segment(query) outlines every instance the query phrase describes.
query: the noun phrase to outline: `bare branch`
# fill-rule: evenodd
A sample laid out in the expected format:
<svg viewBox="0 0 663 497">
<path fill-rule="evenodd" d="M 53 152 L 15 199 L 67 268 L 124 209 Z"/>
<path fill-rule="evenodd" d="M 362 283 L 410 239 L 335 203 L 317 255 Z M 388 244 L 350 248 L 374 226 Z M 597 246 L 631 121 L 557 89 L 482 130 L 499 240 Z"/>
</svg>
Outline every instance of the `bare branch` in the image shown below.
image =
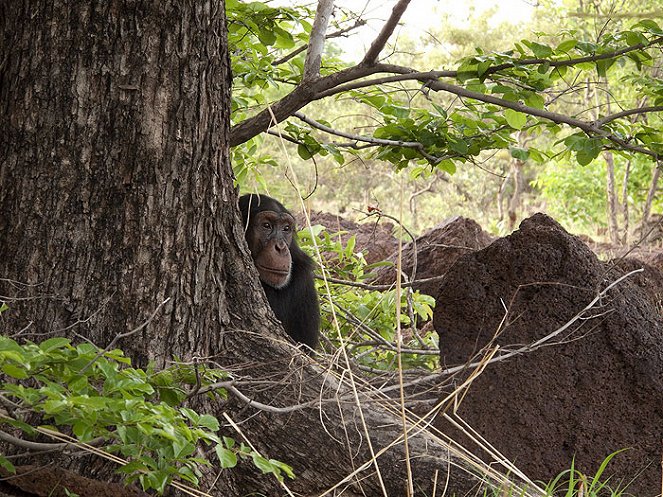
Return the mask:
<svg viewBox="0 0 663 497">
<path fill-rule="evenodd" d="M 611 121 L 632 115 L 642 114 L 652 112 L 659 112 L 663 111 L 663 106 L 652 106 L 650 107 L 645 107 L 630 109 L 624 111 L 609 115 L 601 119 L 597 120 L 594 124 L 598 127 L 600 127 Z"/>
<path fill-rule="evenodd" d="M 377 60 L 377 58 L 395 29 L 403 14 L 407 8 L 411 0 L 399 0 L 393 8 L 389 18 L 365 55 L 361 64 L 373 65 Z"/>
<path fill-rule="evenodd" d="M 50 443 L 34 442 L 21 439 L 0 430 L 0 440 L 28 450 L 40 452 L 58 450 L 63 450 L 68 447 L 72 446 L 72 444 L 67 442 L 61 443 Z"/>
<path fill-rule="evenodd" d="M 318 0 L 318 5 L 311 33 L 305 62 L 304 66 L 303 83 L 315 80 L 320 77 L 320 69 L 322 57 L 322 53 L 324 46 L 325 36 L 330 17 L 332 13 L 334 5 L 334 0 Z"/>
</svg>

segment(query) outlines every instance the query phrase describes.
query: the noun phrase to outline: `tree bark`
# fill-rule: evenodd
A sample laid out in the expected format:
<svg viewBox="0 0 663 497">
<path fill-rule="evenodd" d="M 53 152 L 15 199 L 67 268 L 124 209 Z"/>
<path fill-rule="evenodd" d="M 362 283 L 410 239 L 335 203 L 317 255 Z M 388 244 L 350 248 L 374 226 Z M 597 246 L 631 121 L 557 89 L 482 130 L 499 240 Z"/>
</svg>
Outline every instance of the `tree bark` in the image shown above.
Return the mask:
<svg viewBox="0 0 663 497">
<path fill-rule="evenodd" d="M 205 361 L 231 372 L 236 380 L 247 382 L 241 393 L 255 401 L 279 407 L 306 404 L 300 408 L 267 410 L 249 406 L 237 396 L 222 404 L 198 396 L 195 406 L 224 420 L 224 412 L 241 428 L 242 436 L 228 423 L 224 433 L 252 443 L 262 454 L 291 464 L 298 478 L 287 483 L 291 491 L 309 495 L 402 495 L 406 478 L 401 425 L 387 398 L 368 389 L 343 366 L 325 366 L 293 350 L 267 304 L 245 244 L 229 160 L 230 77 L 223 4 L 208 2 L 115 1 L 73 2 L 0 2 L 2 47 L 0 83 L 0 161 L 0 293 L 11 307 L 4 315 L 3 333 L 36 342 L 55 334 L 106 346 L 119 334 L 136 328 L 158 309 L 146 328 L 119 344 L 140 366 L 151 360 L 161 367 L 173 359 Z M 451 470 L 450 493 L 464 493 L 475 485 L 439 436 L 416 427 L 409 436 L 416 492 L 429 495 L 435 478 L 441 486 Z M 284 494 L 276 480 L 246 463 L 233 470 L 210 470 L 201 486 L 212 495 Z M 61 457 L 59 463 L 82 472 L 86 466 Z M 97 461 L 93 475 L 106 475 L 108 463 Z"/>
<path fill-rule="evenodd" d="M 606 192 L 608 208 L 608 216 L 609 234 L 611 243 L 616 244 L 620 242 L 619 230 L 617 218 L 618 202 L 616 190 L 616 186 L 614 162 L 613 152 L 607 151 L 603 153 L 606 164 Z"/>
<path fill-rule="evenodd" d="M 651 180 L 642 216 L 641 225 L 643 231 L 645 231 L 648 224 L 651 211 L 652 204 L 658 190 L 658 183 L 661 171 L 663 168 L 663 161 L 658 161 L 653 165 L 652 172 L 652 180 Z"/>
</svg>

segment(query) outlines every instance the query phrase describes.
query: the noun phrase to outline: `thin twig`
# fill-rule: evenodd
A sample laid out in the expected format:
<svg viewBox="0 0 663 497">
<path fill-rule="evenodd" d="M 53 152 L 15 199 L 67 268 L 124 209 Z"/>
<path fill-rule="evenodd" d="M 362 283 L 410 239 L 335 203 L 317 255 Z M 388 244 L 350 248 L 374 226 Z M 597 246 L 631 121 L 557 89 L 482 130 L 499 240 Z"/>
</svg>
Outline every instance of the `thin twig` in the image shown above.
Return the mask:
<svg viewBox="0 0 663 497">
<path fill-rule="evenodd" d="M 632 271 L 622 276 L 608 285 L 605 289 L 600 292 L 580 311 L 561 327 L 540 339 L 532 343 L 501 354 L 497 354 L 490 359 L 489 363 L 494 363 L 504 361 L 512 357 L 532 352 L 547 345 L 554 338 L 566 330 L 578 321 L 583 319 L 585 313 L 593 308 L 610 290 L 623 281 L 635 274 L 645 271 L 641 268 Z M 482 364 L 482 360 L 449 368 L 430 376 L 416 379 L 408 383 L 407 386 L 412 386 L 455 374 L 462 371 Z M 383 389 L 383 391 L 388 392 L 397 389 L 399 386 L 391 386 Z"/>
</svg>

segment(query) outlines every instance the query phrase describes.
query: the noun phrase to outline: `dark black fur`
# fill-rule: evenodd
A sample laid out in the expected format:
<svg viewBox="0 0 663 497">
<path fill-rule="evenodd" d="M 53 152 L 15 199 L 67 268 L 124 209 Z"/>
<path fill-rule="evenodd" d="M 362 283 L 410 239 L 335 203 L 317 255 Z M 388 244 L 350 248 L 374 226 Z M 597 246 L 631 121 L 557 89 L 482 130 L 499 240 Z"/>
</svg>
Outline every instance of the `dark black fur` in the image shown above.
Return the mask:
<svg viewBox="0 0 663 497">
<path fill-rule="evenodd" d="M 315 262 L 297 246 L 296 236 L 293 236 L 292 242 L 289 247 L 292 259 L 292 270 L 290 282 L 284 288 L 276 289 L 262 282 L 262 284 L 270 305 L 276 316 L 282 323 L 287 333 L 297 342 L 305 344 L 314 350 L 318 344 L 320 317 L 318 297 L 314 285 L 313 267 Z M 251 222 L 252 217 L 259 212 L 263 211 L 288 212 L 282 204 L 274 199 L 265 195 L 247 194 L 240 198 L 239 205 L 243 219 L 245 229 L 247 233 L 254 228 Z M 247 228 L 247 218 L 249 219 Z"/>
</svg>

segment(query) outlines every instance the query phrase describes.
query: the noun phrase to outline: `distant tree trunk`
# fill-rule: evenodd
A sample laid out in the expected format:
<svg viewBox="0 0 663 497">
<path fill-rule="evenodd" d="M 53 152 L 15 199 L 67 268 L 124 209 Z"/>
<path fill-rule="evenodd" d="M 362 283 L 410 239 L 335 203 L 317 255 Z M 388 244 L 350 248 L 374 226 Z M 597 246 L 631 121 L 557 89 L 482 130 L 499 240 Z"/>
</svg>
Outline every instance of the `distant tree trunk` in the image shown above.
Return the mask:
<svg viewBox="0 0 663 497">
<path fill-rule="evenodd" d="M 606 186 L 608 205 L 608 215 L 609 233 L 610 241 L 614 244 L 619 243 L 619 231 L 617 218 L 618 202 L 616 191 L 616 187 L 614 165 L 614 158 L 611 152 L 608 151 L 603 153 L 606 163 Z"/>
<path fill-rule="evenodd" d="M 663 168 L 663 161 L 658 161 L 654 166 L 652 172 L 652 178 L 648 192 L 647 198 L 645 204 L 643 211 L 641 225 L 644 230 L 648 223 L 652 205 L 658 189 L 658 183 L 661 171 Z"/>
<path fill-rule="evenodd" d="M 519 159 L 513 158 L 509 161 L 509 171 L 503 182 L 498 195 L 499 220 L 503 220 L 504 214 L 502 205 L 507 189 L 508 183 L 511 179 L 513 183 L 513 189 L 507 205 L 508 228 L 511 232 L 515 227 L 519 218 L 522 205 L 522 194 L 524 190 L 524 185 L 523 170 L 526 163 Z M 518 146 L 524 148 L 533 138 L 523 131 L 517 133 Z"/>
<path fill-rule="evenodd" d="M 523 188 L 523 179 L 522 171 L 524 166 L 524 162 L 514 159 L 511 163 L 511 167 L 513 175 L 514 190 L 513 191 L 508 206 L 508 211 L 509 229 L 510 231 L 514 230 L 518 219 L 521 206 L 521 199 Z"/>
<path fill-rule="evenodd" d="M 230 77 L 223 3 L 132 1 L 75 2 L 55 1 L 0 3 L 2 45 L 0 83 L 0 293 L 11 305 L 3 317 L 3 333 L 38 342 L 49 335 L 65 335 L 77 341 L 88 339 L 103 348 L 118 334 L 138 327 L 168 298 L 149 326 L 119 345 L 136 360 L 164 365 L 174 356 L 212 362 L 247 383 L 242 392 L 256 401 L 277 406 L 290 406 L 313 401 L 308 407 L 267 411 L 248 406 L 233 396 L 223 405 L 199 397 L 196 406 L 221 418 L 224 412 L 241 423 L 242 432 L 261 453 L 292 465 L 298 479 L 287 483 L 293 491 L 311 496 L 339 484 L 333 495 L 402 495 L 406 477 L 403 448 L 399 440 L 402 424 L 376 393 L 370 401 L 360 382 L 348 389 L 347 370 L 341 378 L 281 344 L 288 341 L 267 305 L 245 244 L 229 160 Z M 427 431 L 417 429 L 409 437 L 417 495 L 430 494 L 434 478 L 443 483 L 450 466 L 447 446 Z M 247 464 L 232 470 L 210 472 L 201 484 L 213 495 L 283 494 L 277 482 Z M 452 475 L 449 492 L 464 493 L 474 484 L 465 475 Z M 57 463 L 82 471 L 91 468 L 60 456 Z M 107 474 L 98 467 L 108 464 L 96 458 L 94 475 Z M 238 439 L 242 438 L 226 424 L 225 431 Z M 385 451 L 373 463 L 371 452 Z"/>
<path fill-rule="evenodd" d="M 622 202 L 623 224 L 623 233 L 621 239 L 621 243 L 625 245 L 629 242 L 630 218 L 629 201 L 628 188 L 630 177 L 632 161 L 629 159 L 626 164 L 622 185 Z"/>
</svg>

